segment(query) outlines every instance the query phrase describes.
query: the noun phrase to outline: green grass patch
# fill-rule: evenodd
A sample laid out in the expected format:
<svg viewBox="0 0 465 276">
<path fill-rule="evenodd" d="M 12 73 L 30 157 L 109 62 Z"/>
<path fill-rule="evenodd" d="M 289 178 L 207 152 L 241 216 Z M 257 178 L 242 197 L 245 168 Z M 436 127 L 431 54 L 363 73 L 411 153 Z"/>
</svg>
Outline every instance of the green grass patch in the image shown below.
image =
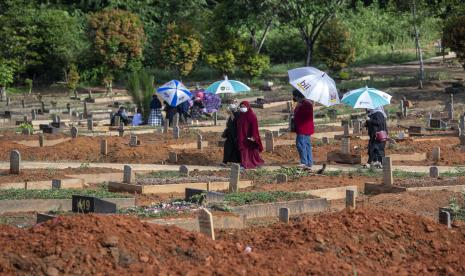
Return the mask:
<svg viewBox="0 0 465 276">
<path fill-rule="evenodd" d="M 251 204 L 266 203 L 286 201 L 304 199 L 312 197 L 302 193 L 289 192 L 285 191 L 271 191 L 269 192 L 241 192 L 226 194 L 224 202 L 231 206 L 238 206 Z"/>
<path fill-rule="evenodd" d="M 99 198 L 128 198 L 132 196 L 127 195 L 109 192 L 106 189 L 100 188 L 98 189 L 88 189 L 84 190 L 68 189 L 59 189 L 39 190 L 35 190 L 13 189 L 0 190 L 0 200 L 12 200 L 35 199 L 71 199 L 72 195 L 91 196 Z"/>
<path fill-rule="evenodd" d="M 147 174 L 138 174 L 138 176 L 140 176 L 148 178 L 179 178 L 184 177 L 186 176 L 182 174 L 178 171 L 154 171 Z"/>
<path fill-rule="evenodd" d="M 460 220 L 465 221 L 465 191 L 462 192 L 462 196 L 461 203 L 458 198 L 452 197 L 449 201 L 449 207 L 452 211 L 454 216 L 454 220 Z"/>
</svg>

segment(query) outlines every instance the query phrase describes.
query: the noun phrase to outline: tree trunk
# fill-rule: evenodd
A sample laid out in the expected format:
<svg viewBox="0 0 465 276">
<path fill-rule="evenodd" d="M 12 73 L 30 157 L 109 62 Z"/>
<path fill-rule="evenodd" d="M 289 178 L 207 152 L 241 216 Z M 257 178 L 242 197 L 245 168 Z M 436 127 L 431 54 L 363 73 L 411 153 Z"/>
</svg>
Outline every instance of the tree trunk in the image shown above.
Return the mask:
<svg viewBox="0 0 465 276">
<path fill-rule="evenodd" d="M 1 102 L 5 101 L 6 97 L 6 87 L 4 86 L 0 86 L 0 100 Z"/>
<path fill-rule="evenodd" d="M 270 20 L 267 25 L 262 36 L 260 40 L 260 43 L 257 50 L 257 54 L 261 54 L 260 53 L 265 41 L 271 26 L 272 21 Z"/>
<path fill-rule="evenodd" d="M 252 29 L 250 30 L 251 34 L 251 44 L 253 48 L 253 49 L 257 49 L 257 45 L 256 30 L 254 29 Z"/>
<path fill-rule="evenodd" d="M 419 60 L 419 88 L 422 89 L 423 87 L 424 73 L 424 69 L 423 56 L 421 47 L 419 39 L 419 33 L 416 24 L 416 4 L 415 0 L 413 0 L 412 7 L 413 24 L 415 39 L 415 45 Z"/>
<path fill-rule="evenodd" d="M 305 66 L 310 66 L 312 64 L 313 58 L 313 41 L 310 41 L 310 39 L 306 39 L 307 54 Z"/>
</svg>

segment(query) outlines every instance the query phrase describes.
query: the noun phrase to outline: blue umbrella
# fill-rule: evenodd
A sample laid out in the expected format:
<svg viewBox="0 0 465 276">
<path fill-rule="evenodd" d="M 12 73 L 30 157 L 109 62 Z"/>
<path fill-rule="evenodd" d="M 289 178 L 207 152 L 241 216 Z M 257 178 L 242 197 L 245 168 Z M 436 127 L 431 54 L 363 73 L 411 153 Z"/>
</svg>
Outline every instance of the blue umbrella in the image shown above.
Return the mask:
<svg viewBox="0 0 465 276">
<path fill-rule="evenodd" d="M 208 87 L 205 91 L 205 92 L 215 94 L 237 93 L 250 91 L 250 88 L 245 84 L 239 81 L 234 80 L 230 80 L 226 77 L 225 76 L 225 80 L 223 80 L 215 82 Z"/>
<path fill-rule="evenodd" d="M 347 92 L 342 98 L 342 102 L 354 108 L 372 109 L 389 104 L 392 96 L 384 92 L 378 90 L 374 88 L 365 87 Z"/>
<path fill-rule="evenodd" d="M 171 80 L 170 82 L 166 83 L 159 88 L 157 89 L 157 93 L 159 93 L 164 100 L 165 101 L 171 106 L 175 107 L 184 102 L 189 100 L 192 96 L 191 92 L 180 82 L 176 80 Z"/>
</svg>

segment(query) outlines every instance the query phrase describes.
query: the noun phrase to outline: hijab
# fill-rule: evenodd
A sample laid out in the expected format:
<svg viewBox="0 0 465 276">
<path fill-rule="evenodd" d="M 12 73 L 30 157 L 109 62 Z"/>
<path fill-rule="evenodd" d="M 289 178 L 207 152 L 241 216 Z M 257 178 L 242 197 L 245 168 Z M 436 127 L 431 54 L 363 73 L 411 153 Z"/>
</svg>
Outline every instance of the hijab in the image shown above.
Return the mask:
<svg viewBox="0 0 465 276">
<path fill-rule="evenodd" d="M 254 138 L 255 142 L 258 146 L 259 150 L 262 151 L 263 147 L 261 141 L 258 127 L 258 123 L 256 115 L 250 106 L 250 104 L 248 101 L 244 101 L 239 104 L 247 107 L 247 112 L 241 112 L 237 121 L 237 127 L 238 143 L 239 149 L 244 148 L 246 145 L 247 141 L 250 137 Z"/>
<path fill-rule="evenodd" d="M 368 109 L 368 116 L 370 116 L 378 112 L 379 112 L 385 117 L 383 118 L 387 118 L 387 116 L 384 110 L 383 106 L 380 106 L 374 109 Z"/>
</svg>

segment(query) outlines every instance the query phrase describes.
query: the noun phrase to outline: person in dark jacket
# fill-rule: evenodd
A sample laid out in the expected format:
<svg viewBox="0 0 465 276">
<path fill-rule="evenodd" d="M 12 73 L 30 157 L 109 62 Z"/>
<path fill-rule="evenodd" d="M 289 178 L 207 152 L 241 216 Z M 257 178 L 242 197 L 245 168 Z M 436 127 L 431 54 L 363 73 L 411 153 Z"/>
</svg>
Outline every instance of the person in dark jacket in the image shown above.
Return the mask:
<svg viewBox="0 0 465 276">
<path fill-rule="evenodd" d="M 240 157 L 240 153 L 237 146 L 237 121 L 239 114 L 238 108 L 236 104 L 231 104 L 228 108 L 228 112 L 230 115 L 227 121 L 226 128 L 223 133 L 222 137 L 226 139 L 224 143 L 223 165 L 225 165 L 229 162 L 234 163 L 240 163 L 241 161 Z"/>
<path fill-rule="evenodd" d="M 311 137 L 314 133 L 313 105 L 309 99 L 305 99 L 304 95 L 297 90 L 293 90 L 293 98 L 297 103 L 294 113 L 294 120 L 296 136 L 296 145 L 300 158 L 300 167 L 311 170 L 313 163 L 312 148 L 311 141 Z"/>
<path fill-rule="evenodd" d="M 183 102 L 177 106 L 177 112 L 179 113 L 179 117 L 181 121 L 182 122 L 186 122 L 187 124 L 187 118 L 190 117 L 189 112 L 189 103 L 190 102 L 186 101 L 184 102 Z"/>
<path fill-rule="evenodd" d="M 113 126 L 115 119 L 115 117 L 118 116 L 120 117 L 120 122 L 125 125 L 128 125 L 129 123 L 129 118 L 125 107 L 121 106 L 111 119 L 111 123 Z"/>
<path fill-rule="evenodd" d="M 368 131 L 369 138 L 368 149 L 368 162 L 367 167 L 372 166 L 380 168 L 382 167 L 382 159 L 385 155 L 385 142 L 381 142 L 376 140 L 376 133 L 379 131 L 387 131 L 386 119 L 387 117 L 382 106 L 375 109 L 367 109 L 368 119 L 366 122 L 366 126 Z"/>
<path fill-rule="evenodd" d="M 164 102 L 165 106 L 164 111 L 165 109 L 166 114 L 165 118 L 167 118 L 169 122 L 170 127 L 171 126 L 173 125 L 173 121 L 174 117 L 177 112 L 178 111 L 176 107 L 173 107 L 165 101 Z"/>
</svg>

